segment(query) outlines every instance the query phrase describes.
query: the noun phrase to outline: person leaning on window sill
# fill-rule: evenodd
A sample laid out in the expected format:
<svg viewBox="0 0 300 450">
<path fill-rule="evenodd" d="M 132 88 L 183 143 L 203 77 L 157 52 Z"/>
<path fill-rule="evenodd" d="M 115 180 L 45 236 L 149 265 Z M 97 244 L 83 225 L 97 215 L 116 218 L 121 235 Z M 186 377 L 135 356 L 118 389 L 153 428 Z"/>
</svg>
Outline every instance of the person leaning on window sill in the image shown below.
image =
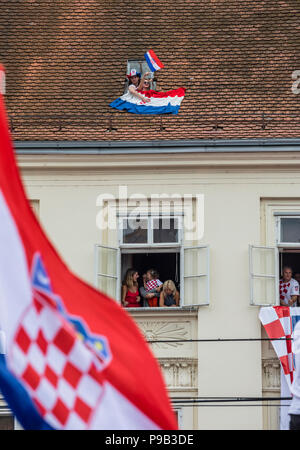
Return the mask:
<svg viewBox="0 0 300 450">
<path fill-rule="evenodd" d="M 160 294 L 159 306 L 162 307 L 178 307 L 179 305 L 179 293 L 173 281 L 172 280 L 168 280 L 164 282 L 162 291 Z"/>
<path fill-rule="evenodd" d="M 140 294 L 143 300 L 143 306 L 145 307 L 149 307 L 153 306 L 153 303 L 156 303 L 156 306 L 159 306 L 159 302 L 160 294 L 155 288 L 149 291 L 146 290 L 144 286 L 141 286 L 140 289 Z M 151 304 L 152 303 L 152 305 L 149 304 L 149 299 Z"/>
</svg>

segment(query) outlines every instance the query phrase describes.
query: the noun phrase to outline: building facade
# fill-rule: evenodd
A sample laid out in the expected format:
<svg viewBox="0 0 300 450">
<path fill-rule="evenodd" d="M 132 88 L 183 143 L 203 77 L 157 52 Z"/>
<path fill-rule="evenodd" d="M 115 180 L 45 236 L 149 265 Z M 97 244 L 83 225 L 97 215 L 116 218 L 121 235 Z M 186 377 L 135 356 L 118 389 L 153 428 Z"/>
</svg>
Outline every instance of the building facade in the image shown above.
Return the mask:
<svg viewBox="0 0 300 450">
<path fill-rule="evenodd" d="M 128 311 L 146 337 L 162 369 L 181 429 L 278 429 L 279 401 L 237 402 L 240 397 L 280 397 L 280 371 L 279 362 L 261 326 L 258 316 L 260 306 L 278 303 L 278 280 L 283 263 L 291 264 L 296 272 L 300 267 L 298 229 L 300 215 L 299 140 L 297 77 L 299 46 L 294 37 L 297 33 L 299 6 L 296 1 L 289 3 L 247 1 L 238 5 L 232 1 L 178 1 L 176 15 L 169 1 L 156 0 L 146 5 L 126 0 L 109 5 L 103 1 L 54 1 L 16 2 L 6 1 L 0 17 L 8 43 L 0 52 L 7 74 L 6 101 L 11 132 L 28 197 L 46 232 L 65 261 L 77 275 L 120 302 L 121 280 L 129 267 L 135 266 L 141 275 L 149 266 L 158 268 L 161 278 L 174 280 L 180 290 L 180 305 L 176 307 L 141 307 Z M 178 116 L 136 116 L 111 110 L 107 105 L 123 92 L 127 69 L 140 61 L 151 45 L 167 68 L 154 75 L 157 90 L 186 86 L 187 92 Z M 9 415 L 4 402 L 0 408 L 5 418 Z"/>
<path fill-rule="evenodd" d="M 269 342 L 259 340 L 266 337 L 258 317 L 260 305 L 276 303 L 276 285 L 280 271 L 280 257 L 284 250 L 277 235 L 278 217 L 295 217 L 300 208 L 300 201 L 297 195 L 299 179 L 297 172 L 299 161 L 296 141 L 267 143 L 249 141 L 202 145 L 195 142 L 193 147 L 160 147 L 156 153 L 144 145 L 134 144 L 126 150 L 115 147 L 110 149 L 95 144 L 92 150 L 74 143 L 75 151 L 61 147 L 59 156 L 51 143 L 45 144 L 38 149 L 16 143 L 18 158 L 29 198 L 48 235 L 72 270 L 87 281 L 117 299 L 125 269 L 134 262 L 138 269 L 148 264 L 148 256 L 152 263 L 164 258 L 163 265 L 170 264 L 170 276 L 174 279 L 178 270 L 182 304 L 177 308 L 136 308 L 129 312 L 147 338 L 162 368 L 171 397 L 178 412 L 180 427 L 187 429 L 273 429 L 278 427 L 278 402 L 269 401 L 264 408 L 261 401 L 254 405 L 247 403 L 197 403 L 194 407 L 190 402 L 195 398 L 280 397 L 279 362 Z M 119 221 L 112 225 L 113 215 L 106 214 L 109 219 L 105 227 L 100 227 L 99 214 L 105 210 L 105 202 L 117 204 L 125 187 L 128 201 L 127 217 L 140 200 L 139 212 L 147 212 L 155 217 L 165 211 L 156 207 L 147 209 L 157 194 L 159 199 L 177 199 L 170 207 L 170 217 L 181 217 L 190 211 L 178 201 L 178 185 L 183 198 L 201 198 L 200 214 L 193 213 L 201 222 L 198 240 L 184 239 L 175 244 L 148 242 L 126 245 L 119 237 Z M 119 220 L 124 209 L 120 201 L 120 209 L 113 212 Z M 158 169 L 155 176 L 149 164 L 149 158 Z M 261 273 L 258 287 L 252 273 Z M 268 252 L 267 256 L 257 255 L 256 251 Z M 177 267 L 174 263 L 174 255 L 178 254 Z M 273 273 L 274 278 L 263 278 Z"/>
</svg>

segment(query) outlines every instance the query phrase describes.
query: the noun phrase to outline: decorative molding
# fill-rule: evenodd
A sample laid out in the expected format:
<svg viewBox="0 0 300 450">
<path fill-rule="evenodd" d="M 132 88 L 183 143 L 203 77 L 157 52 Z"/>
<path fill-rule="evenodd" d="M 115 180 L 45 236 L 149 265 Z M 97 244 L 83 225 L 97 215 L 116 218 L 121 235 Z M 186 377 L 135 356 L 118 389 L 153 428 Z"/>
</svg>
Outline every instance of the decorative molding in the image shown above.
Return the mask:
<svg viewBox="0 0 300 450">
<path fill-rule="evenodd" d="M 280 378 L 280 363 L 278 359 L 276 358 L 270 358 L 266 359 L 263 359 L 262 364 L 262 376 L 263 374 L 262 383 L 262 388 L 264 392 L 271 391 L 280 391 L 280 387 L 281 383 Z"/>
<path fill-rule="evenodd" d="M 197 389 L 198 367 L 198 362 L 196 358 L 159 358 L 158 361 L 164 375 L 165 381 L 168 389 L 176 389 L 193 390 Z"/>
<path fill-rule="evenodd" d="M 145 151 L 132 151 L 128 153 L 123 148 L 119 152 L 113 151 L 92 152 L 87 149 L 80 151 L 70 152 L 59 150 L 22 150 L 18 149 L 17 154 L 18 164 L 22 170 L 33 170 L 37 169 L 41 171 L 64 170 L 90 170 L 94 171 L 113 170 L 126 170 L 136 168 L 150 172 L 154 164 L 163 164 L 164 168 L 188 169 L 192 172 L 197 166 L 208 169 L 225 168 L 231 169 L 263 171 L 270 168 L 280 170 L 299 169 L 300 163 L 298 152 L 299 144 L 292 148 L 288 146 L 279 146 L 277 150 L 273 148 L 258 147 L 253 151 L 243 151 L 243 148 L 228 147 L 222 151 L 216 151 L 216 147 L 211 151 L 196 149 L 192 150 L 186 146 L 179 154 L 174 148 L 165 153 L 159 148 L 152 147 Z"/>
<path fill-rule="evenodd" d="M 175 341 L 189 338 L 189 333 L 186 322 L 167 322 L 159 321 L 161 322 L 147 321 L 139 321 L 138 324 L 147 341 L 156 341 L 173 340 Z M 162 349 L 167 349 L 173 347 L 173 348 L 181 346 L 185 344 L 181 342 L 159 342 L 151 344 L 154 347 Z"/>
</svg>

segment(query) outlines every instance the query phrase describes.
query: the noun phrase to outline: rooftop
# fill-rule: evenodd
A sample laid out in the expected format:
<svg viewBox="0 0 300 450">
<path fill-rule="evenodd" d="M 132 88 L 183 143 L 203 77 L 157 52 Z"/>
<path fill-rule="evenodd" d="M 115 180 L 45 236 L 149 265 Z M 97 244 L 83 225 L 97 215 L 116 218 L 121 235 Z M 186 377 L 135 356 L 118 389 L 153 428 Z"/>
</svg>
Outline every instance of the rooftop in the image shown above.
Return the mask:
<svg viewBox="0 0 300 450">
<path fill-rule="evenodd" d="M 298 138 L 300 134 L 299 94 L 292 93 L 292 73 L 300 67 L 299 59 L 300 49 L 299 31 L 300 5 L 298 0 L 281 1 L 245 0 L 239 2 L 231 0 L 154 0 L 145 1 L 129 0 L 1 0 L 0 28 L 3 38 L 0 44 L 0 60 L 6 68 L 7 87 L 6 100 L 11 129 L 15 141 L 132 141 L 250 139 Z M 128 59 L 140 59 L 151 47 L 166 67 L 157 73 L 157 90 L 167 90 L 183 86 L 188 89 L 178 116 L 138 116 L 110 109 L 109 103 L 123 93 Z"/>
</svg>

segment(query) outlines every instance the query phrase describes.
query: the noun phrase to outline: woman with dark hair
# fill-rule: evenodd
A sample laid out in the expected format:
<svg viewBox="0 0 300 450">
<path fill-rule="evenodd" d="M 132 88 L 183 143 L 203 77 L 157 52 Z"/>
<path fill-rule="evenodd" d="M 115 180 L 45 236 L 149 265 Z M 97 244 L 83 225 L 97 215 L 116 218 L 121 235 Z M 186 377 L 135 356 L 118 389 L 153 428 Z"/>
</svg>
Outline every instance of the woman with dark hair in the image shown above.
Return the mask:
<svg viewBox="0 0 300 450">
<path fill-rule="evenodd" d="M 141 306 L 140 302 L 140 298 L 137 280 L 139 276 L 138 272 L 134 269 L 128 269 L 125 275 L 122 285 L 122 295 L 121 302 L 124 307 L 139 307 Z"/>
<path fill-rule="evenodd" d="M 134 69 L 132 69 L 128 75 L 126 75 L 129 81 L 129 88 L 131 85 L 131 89 L 133 88 L 137 89 L 140 83 L 141 79 L 141 73 L 138 72 Z"/>
</svg>

